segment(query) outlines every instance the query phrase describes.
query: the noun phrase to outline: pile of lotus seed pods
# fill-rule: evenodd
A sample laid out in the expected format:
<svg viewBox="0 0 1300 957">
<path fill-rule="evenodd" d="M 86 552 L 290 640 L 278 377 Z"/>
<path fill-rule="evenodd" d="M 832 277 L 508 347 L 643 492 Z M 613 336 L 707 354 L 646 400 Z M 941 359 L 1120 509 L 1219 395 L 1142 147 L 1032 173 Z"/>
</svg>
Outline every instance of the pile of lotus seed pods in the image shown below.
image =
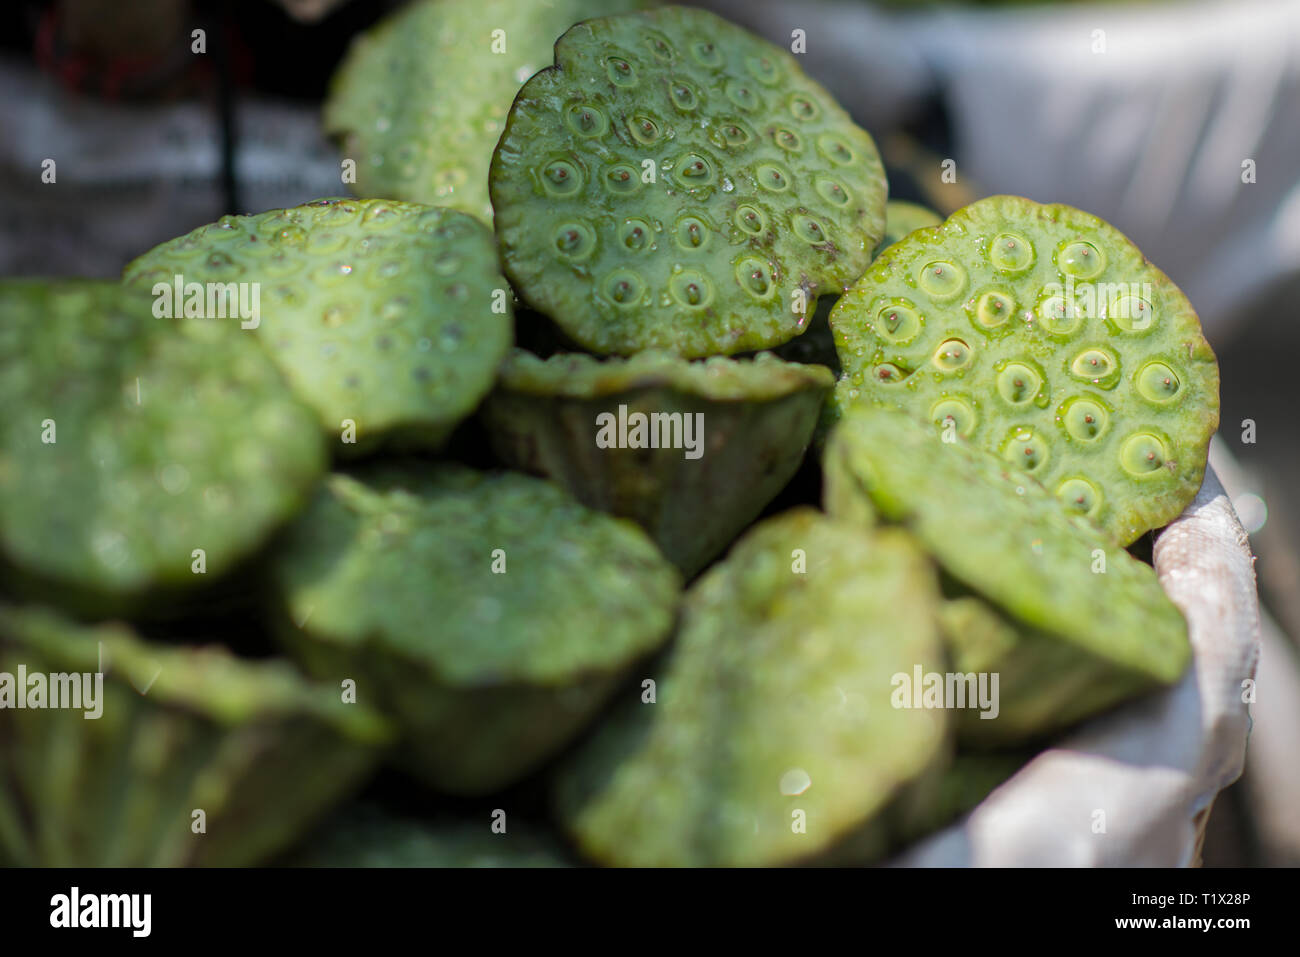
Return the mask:
<svg viewBox="0 0 1300 957">
<path fill-rule="evenodd" d="M 892 202 L 875 143 L 789 53 L 705 11 L 635 1 L 417 0 L 357 39 L 338 71 L 323 119 L 357 169 L 356 196 L 222 219 L 143 253 L 118 281 L 0 281 L 0 367 L 0 673 L 103 671 L 100 718 L 38 707 L 0 713 L 0 863 L 76 866 L 301 863 L 320 865 L 762 865 L 875 861 L 966 812 L 1066 727 L 1179 679 L 1191 660 L 1184 619 L 1128 545 L 1177 516 L 1199 488 L 1218 415 L 1218 367 L 1186 297 L 1113 227 L 1079 210 L 998 195 L 942 216 Z M 427 814 L 377 788 L 354 800 L 381 764 L 395 767 Z M 493 831 L 505 794 L 524 803 L 511 827 Z M 194 807 L 226 837 L 208 841 L 189 827 Z"/>
</svg>

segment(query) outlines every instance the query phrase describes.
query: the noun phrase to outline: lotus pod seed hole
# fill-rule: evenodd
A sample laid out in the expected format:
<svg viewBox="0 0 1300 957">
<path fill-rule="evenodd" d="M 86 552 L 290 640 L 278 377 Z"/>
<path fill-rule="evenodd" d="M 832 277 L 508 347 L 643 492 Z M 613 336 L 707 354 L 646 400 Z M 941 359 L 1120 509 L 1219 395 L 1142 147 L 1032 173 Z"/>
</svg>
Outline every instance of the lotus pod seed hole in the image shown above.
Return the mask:
<svg viewBox="0 0 1300 957">
<path fill-rule="evenodd" d="M 933 299 L 940 301 L 949 301 L 959 296 L 964 290 L 966 283 L 966 272 L 961 266 L 949 261 L 932 261 L 923 266 L 918 276 L 918 285 Z"/>
<path fill-rule="evenodd" d="M 1003 448 L 1003 459 L 1015 467 L 1031 473 L 1042 471 L 1049 461 L 1050 453 L 1048 443 L 1032 428 L 1021 427 L 1013 430 Z"/>
<path fill-rule="evenodd" d="M 1081 477 L 1072 477 L 1064 480 L 1057 486 L 1056 494 L 1067 510 L 1079 514 L 1095 518 L 1100 511 L 1103 500 L 1102 492 L 1093 482 Z"/>
<path fill-rule="evenodd" d="M 1136 376 L 1136 389 L 1148 401 L 1162 403 L 1170 401 L 1177 396 L 1181 383 L 1176 373 L 1165 362 L 1153 361 L 1141 367 Z"/>
<path fill-rule="evenodd" d="M 1091 398 L 1079 397 L 1070 400 L 1063 406 L 1059 417 L 1062 424 L 1070 437 L 1081 442 L 1092 442 L 1099 438 L 1106 430 L 1109 420 L 1109 412 L 1101 403 Z"/>
<path fill-rule="evenodd" d="M 942 431 L 950 421 L 955 432 L 963 438 L 969 438 L 974 432 L 977 420 L 973 405 L 966 399 L 950 396 L 937 401 L 930 407 L 930 418 Z"/>
<path fill-rule="evenodd" d="M 1074 377 L 1102 388 L 1111 388 L 1118 381 L 1120 368 L 1117 357 L 1108 351 L 1098 348 L 1089 348 L 1080 353 L 1071 361 L 1070 370 Z"/>
<path fill-rule="evenodd" d="M 1079 241 L 1065 243 L 1060 249 L 1057 256 L 1057 264 L 1061 272 L 1076 279 L 1089 280 L 1096 278 L 1105 269 L 1106 261 L 1104 254 L 1092 243 Z"/>
<path fill-rule="evenodd" d="M 988 257 L 994 267 L 1005 272 L 1016 273 L 1023 272 L 1033 265 L 1036 255 L 1034 247 L 1028 239 L 1018 233 L 1004 232 L 995 236 L 989 246 Z"/>
<path fill-rule="evenodd" d="M 1004 401 L 1015 406 L 1023 406 L 1034 402 L 1043 386 L 1043 379 L 1036 369 L 1022 362 L 1008 362 L 997 375 L 996 384 L 997 391 Z"/>
<path fill-rule="evenodd" d="M 982 294 L 977 301 L 975 311 L 975 320 L 980 327 L 987 330 L 995 329 L 1005 325 L 1016 310 L 1016 303 L 1013 297 L 1002 292 L 990 291 Z"/>
<path fill-rule="evenodd" d="M 965 341 L 955 338 L 950 338 L 941 343 L 933 354 L 931 361 L 936 368 L 943 372 L 954 372 L 964 368 L 969 365 L 973 357 L 973 352 Z"/>
<path fill-rule="evenodd" d="M 1160 438 L 1150 433 L 1139 432 L 1127 437 L 1120 450 L 1120 464 L 1126 472 L 1136 477 L 1147 476 L 1158 472 L 1165 464 L 1167 457 L 1166 446 Z"/>
</svg>

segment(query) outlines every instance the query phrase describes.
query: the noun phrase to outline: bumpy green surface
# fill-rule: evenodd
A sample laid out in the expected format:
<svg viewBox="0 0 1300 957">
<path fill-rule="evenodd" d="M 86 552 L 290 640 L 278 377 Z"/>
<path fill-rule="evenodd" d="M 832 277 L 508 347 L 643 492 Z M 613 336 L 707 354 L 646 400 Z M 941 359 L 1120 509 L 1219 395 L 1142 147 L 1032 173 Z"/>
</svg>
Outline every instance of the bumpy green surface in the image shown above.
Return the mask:
<svg viewBox="0 0 1300 957">
<path fill-rule="evenodd" d="M 1191 659 L 1184 618 L 1158 584 L 1154 570 L 1128 555 L 1083 518 L 1066 512 L 1052 495 L 993 455 L 960 441 L 948 444 L 921 422 L 898 412 L 862 407 L 849 410 L 831 435 L 824 461 L 828 512 L 856 522 L 873 515 L 910 527 L 950 575 L 1022 623 L 1054 636 L 1061 650 L 1053 668 L 1040 668 L 1032 678 L 1073 687 L 1070 669 L 1104 667 L 1129 690 L 1175 682 Z M 1068 705 L 1095 710 L 1103 705 L 1081 699 Z"/>
<path fill-rule="evenodd" d="M 289 864 L 310 867 L 389 867 L 542 868 L 570 866 L 558 845 L 541 831 L 507 818 L 505 833 L 492 832 L 493 820 L 487 809 L 477 818 L 463 817 L 425 821 L 396 815 L 373 805 L 365 804 L 349 808 L 306 842 Z"/>
<path fill-rule="evenodd" d="M 364 778 L 391 735 L 387 724 L 364 706 L 343 703 L 337 688 L 309 686 L 286 662 L 243 662 L 217 647 L 179 648 L 145 643 L 121 626 L 78 627 L 45 610 L 0 607 L 0 671 L 17 677 L 24 667 L 30 690 L 33 675 L 97 673 L 103 667 L 98 718 L 88 719 L 84 710 L 8 706 L 4 713 L 0 752 L 0 861 L 21 866 L 241 866 L 261 863 L 288 846 Z M 195 809 L 205 811 L 207 833 L 194 833 Z"/>
<path fill-rule="evenodd" d="M 271 575 L 284 613 L 284 641 L 310 671 L 336 682 L 353 676 L 359 698 L 395 714 L 407 735 L 403 764 L 439 788 L 466 793 L 491 791 L 527 773 L 583 726 L 630 664 L 663 643 L 671 628 L 680 578 L 643 532 L 630 522 L 587 510 L 550 483 L 513 473 L 483 474 L 462 467 L 413 465 L 369 472 L 362 478 L 339 474 L 329 478 L 304 516 L 292 527 Z"/>
<path fill-rule="evenodd" d="M 690 357 L 760 349 L 783 343 L 805 330 L 819 294 L 844 290 L 862 273 L 883 231 L 886 183 L 875 145 L 819 85 L 805 76 L 792 55 L 704 11 L 675 7 L 590 21 L 573 27 L 556 43 L 556 66 L 534 76 L 518 94 L 491 166 L 490 188 L 505 271 L 526 303 L 553 317 L 578 343 L 593 352 L 625 354 L 657 346 Z"/>
<path fill-rule="evenodd" d="M 833 378 L 826 368 L 785 363 L 766 353 L 749 362 L 718 357 L 695 363 L 651 350 L 628 359 L 599 360 L 586 355 L 558 355 L 544 361 L 518 350 L 503 367 L 500 384 L 486 404 L 484 414 L 495 451 L 506 464 L 552 477 L 588 506 L 631 518 L 642 524 L 673 562 L 690 577 L 723 550 L 785 485 L 798 468 Z M 602 415 L 620 416 L 629 423 L 628 442 L 668 444 L 662 448 L 598 447 L 596 440 Z M 671 444 L 684 439 L 688 422 L 695 452 Z M 634 433 L 637 413 L 646 416 L 646 435 Z M 655 415 L 677 416 L 679 420 L 653 419 Z"/>
<path fill-rule="evenodd" d="M 961 209 L 940 226 L 921 230 L 890 247 L 838 303 L 830 318 L 843 371 L 833 402 L 838 409 L 858 401 L 904 409 L 950 429 L 1034 476 L 1071 508 L 1085 514 L 1123 545 L 1178 516 L 1202 482 L 1209 439 L 1218 425 L 1218 367 L 1187 298 L 1117 230 L 1093 216 L 1063 205 L 1043 206 L 1019 197 L 997 196 Z M 1074 281 L 1074 300 L 1068 301 L 1067 278 Z"/>
<path fill-rule="evenodd" d="M 411 3 L 355 39 L 333 79 L 322 117 L 326 133 L 340 138 L 344 156 L 356 161 L 356 194 L 448 206 L 490 222 L 493 216 L 487 190 L 489 163 L 512 102 L 521 84 L 538 70 L 551 64 L 555 39 L 577 21 L 649 6 L 636 0 L 423 0 Z"/>
<path fill-rule="evenodd" d="M 252 341 L 216 323 L 153 318 L 149 297 L 128 292 L 115 283 L 78 280 L 0 282 L 0 355 L 8 357 L 0 371 L 0 557 L 33 585 L 94 611 L 117 610 L 135 604 L 156 591 L 195 586 L 215 579 L 244 559 L 303 504 L 325 465 L 322 445 L 311 413 L 293 397 L 274 367 Z M 193 574 L 194 549 L 205 550 L 206 575 Z"/>
<path fill-rule="evenodd" d="M 156 247 L 127 266 L 124 280 L 147 291 L 182 274 L 185 282 L 260 283 L 261 324 L 241 331 L 262 344 L 296 391 L 315 410 L 338 455 L 366 451 L 385 441 L 406 446 L 437 447 L 491 388 L 496 367 L 512 343 L 512 299 L 499 267 L 491 234 L 479 221 L 456 211 L 398 202 L 333 198 L 250 216 L 227 217 Z M 342 442 L 344 419 L 355 422 L 355 443 Z"/>
<path fill-rule="evenodd" d="M 885 213 L 885 228 L 884 235 L 876 251 L 877 255 L 889 246 L 904 238 L 917 229 L 938 225 L 943 222 L 943 217 L 929 208 L 910 202 L 898 200 L 892 200 L 887 203 Z"/>
<path fill-rule="evenodd" d="M 806 507 L 768 520 L 751 531 L 688 593 L 678 640 L 656 675 L 656 703 L 643 703 L 639 686 L 556 773 L 556 802 L 559 819 L 583 854 L 600 863 L 628 865 L 759 865 L 809 861 L 847 841 L 858 854 L 880 853 L 885 846 L 873 823 L 909 783 L 939 767 L 946 757 L 945 728 L 949 716 L 943 710 L 895 709 L 891 703 L 891 676 L 916 666 L 940 671 L 943 658 L 932 609 L 938 595 L 932 569 L 907 536 L 892 530 L 873 535 L 836 524 Z M 803 574 L 794 570 L 796 548 L 807 557 Z M 795 832 L 796 810 L 806 815 L 806 833 Z"/>
</svg>

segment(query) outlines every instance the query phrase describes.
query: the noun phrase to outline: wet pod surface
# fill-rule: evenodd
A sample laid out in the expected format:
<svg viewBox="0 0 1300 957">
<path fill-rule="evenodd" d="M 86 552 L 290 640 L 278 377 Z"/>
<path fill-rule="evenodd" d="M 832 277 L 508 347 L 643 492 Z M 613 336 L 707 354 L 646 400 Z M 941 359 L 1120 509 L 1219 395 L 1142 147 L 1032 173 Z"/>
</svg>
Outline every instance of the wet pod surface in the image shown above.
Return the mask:
<svg viewBox="0 0 1300 957">
<path fill-rule="evenodd" d="M 27 668 L 29 696 L 34 674 L 103 674 L 94 709 L 25 707 L 6 711 L 6 745 L 0 755 L 0 861 L 25 866 L 240 866 L 260 863 L 290 845 L 330 806 L 369 774 L 392 735 L 387 723 L 367 707 L 343 703 L 336 689 L 310 685 L 285 662 L 246 662 L 215 646 L 178 648 L 144 642 L 122 625 L 90 627 L 75 625 L 46 610 L 0 606 L 0 671 L 16 674 L 20 664 Z M 207 832 L 192 831 L 193 809 L 203 809 Z"/>
<path fill-rule="evenodd" d="M 23 358 L 0 366 L 0 402 L 8 412 L 0 426 L 0 554 L 21 575 L 91 611 L 115 611 L 135 604 L 158 589 L 193 588 L 235 567 L 303 506 L 326 464 L 322 443 L 311 412 L 294 397 L 271 362 L 252 340 L 216 323 L 153 318 L 150 298 L 111 283 L 85 280 L 17 280 L 0 283 L 0 354 Z M 202 550 L 204 574 L 195 574 L 196 550 Z"/>
<path fill-rule="evenodd" d="M 324 130 L 341 141 L 342 154 L 356 163 L 355 192 L 360 196 L 381 197 L 455 208 L 491 224 L 492 210 L 488 195 L 488 169 L 515 93 L 530 76 L 552 63 L 554 41 L 573 24 L 585 19 L 649 6 L 633 0 L 422 0 L 409 4 L 355 39 L 333 79 L 323 113 Z"/>
<path fill-rule="evenodd" d="M 630 522 L 589 510 L 548 482 L 515 473 L 481 473 L 459 466 L 409 465 L 368 469 L 360 476 L 339 474 L 329 477 L 306 513 L 290 529 L 272 572 L 287 648 L 310 671 L 333 680 L 355 675 L 359 692 L 396 716 L 409 737 L 408 766 L 442 788 L 470 793 L 490 790 L 529 770 L 583 725 L 630 663 L 661 645 L 670 633 L 681 578 L 641 529 Z"/>
<path fill-rule="evenodd" d="M 544 361 L 517 349 L 503 366 L 498 387 L 485 403 L 483 415 L 497 456 L 512 467 L 550 476 L 588 506 L 637 520 L 688 578 L 721 552 L 751 522 L 797 471 L 834 378 L 825 367 L 787 363 L 765 353 L 749 361 L 718 357 L 694 362 L 649 350 L 625 360 L 564 353 Z"/>
<path fill-rule="evenodd" d="M 1186 624 L 1181 613 L 1163 591 L 1152 568 L 1129 555 L 1083 517 L 1066 511 L 1054 496 L 995 455 L 961 441 L 945 442 L 939 432 L 902 413 L 869 407 L 850 408 L 830 435 L 824 463 L 826 508 L 834 516 L 863 523 L 881 520 L 900 523 L 912 530 L 947 573 L 1024 624 L 1052 634 L 1079 651 L 1140 676 L 1147 685 L 1174 683 L 1190 661 Z"/>
<path fill-rule="evenodd" d="M 947 714 L 940 710 L 904 710 L 891 706 L 891 676 L 917 666 L 936 669 L 944 659 L 932 610 L 938 596 L 932 568 L 907 535 L 892 529 L 873 534 L 832 522 L 813 509 L 801 508 L 765 521 L 749 532 L 689 590 L 676 643 L 655 671 L 656 701 L 645 703 L 643 686 L 629 689 L 616 709 L 556 772 L 555 789 L 558 819 L 582 854 L 598 863 L 637 866 L 747 866 L 804 862 L 867 828 L 904 786 L 944 761 Z"/>
<path fill-rule="evenodd" d="M 528 80 L 515 100 L 491 166 L 490 188 L 505 271 L 525 302 L 554 319 L 577 342 L 591 352 L 625 354 L 656 347 L 691 357 L 768 348 L 804 332 L 820 294 L 841 292 L 861 274 L 883 232 L 886 182 L 874 143 L 788 53 L 704 11 L 673 7 L 588 21 L 572 27 L 555 45 L 555 65 Z"/>
<path fill-rule="evenodd" d="M 492 385 L 496 367 L 513 342 L 512 296 L 500 271 L 490 231 L 471 216 L 452 210 L 394 201 L 332 198 L 249 216 L 229 216 L 154 248 L 128 265 L 123 278 L 131 286 L 156 292 L 175 283 L 257 283 L 261 314 L 256 325 L 239 331 L 262 345 L 298 395 L 314 409 L 336 455 L 347 456 L 386 444 L 410 447 L 438 447 L 457 423 L 470 414 Z M 239 319 L 210 319 L 240 327 Z"/>
<path fill-rule="evenodd" d="M 941 225 L 916 231 L 888 248 L 837 305 L 829 318 L 843 373 L 831 405 L 832 412 L 860 402 L 907 410 L 1001 456 L 1008 464 L 1031 475 L 1074 510 L 1087 516 L 1123 545 L 1175 518 L 1199 489 L 1219 409 L 1217 364 L 1187 298 L 1117 230 L 1095 217 L 1064 205 L 1040 205 L 1019 197 L 997 196 L 964 207 Z"/>
</svg>

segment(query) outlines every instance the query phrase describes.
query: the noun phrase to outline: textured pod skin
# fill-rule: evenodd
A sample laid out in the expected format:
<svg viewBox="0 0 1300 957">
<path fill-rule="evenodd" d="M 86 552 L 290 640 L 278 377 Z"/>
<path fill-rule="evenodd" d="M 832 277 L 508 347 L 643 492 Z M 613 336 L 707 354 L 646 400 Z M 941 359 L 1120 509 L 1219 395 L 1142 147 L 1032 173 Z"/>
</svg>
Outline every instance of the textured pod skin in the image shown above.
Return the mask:
<svg viewBox="0 0 1300 957">
<path fill-rule="evenodd" d="M 558 845 L 545 831 L 519 824 L 511 817 L 506 832 L 494 833 L 488 810 L 472 818 L 441 818 L 431 821 L 403 817 L 368 803 L 345 809 L 303 845 L 302 850 L 287 863 L 297 867 L 506 868 L 543 868 L 571 866 Z"/>
<path fill-rule="evenodd" d="M 996 720 L 981 720 L 977 710 L 959 711 L 956 725 L 959 743 L 975 747 L 1000 747 L 1038 741 L 1149 689 L 1149 678 L 1137 672 L 1116 668 L 1105 657 L 1085 654 L 1057 636 L 1017 622 L 977 595 L 968 595 L 945 602 L 940 612 L 941 626 L 949 648 L 953 671 L 960 673 L 999 673 L 1000 710 Z"/>
<path fill-rule="evenodd" d="M 325 454 L 310 411 L 294 398 L 271 363 L 253 341 L 217 323 L 153 318 L 149 296 L 125 290 L 116 283 L 78 280 L 0 282 L 0 354 L 15 359 L 0 366 L 0 403 L 7 412 L 0 424 L 0 558 L 22 588 L 92 614 L 134 611 L 223 576 L 256 550 L 304 504 L 325 466 Z M 195 548 L 205 551 L 205 575 L 194 573 Z"/>
<path fill-rule="evenodd" d="M 517 350 L 503 367 L 499 385 L 485 405 L 483 413 L 495 452 L 507 465 L 551 477 L 587 506 L 636 520 L 688 578 L 719 554 L 786 484 L 800 465 L 823 401 L 834 379 L 823 367 L 793 365 L 764 354 L 749 362 L 718 357 L 696 364 L 663 353 L 643 352 L 628 360 L 600 360 L 584 355 L 560 355 L 544 361 Z M 598 418 L 606 413 L 617 418 L 622 405 L 628 414 L 660 415 L 703 416 L 698 458 L 688 458 L 683 448 L 598 448 Z"/>
<path fill-rule="evenodd" d="M 761 523 L 743 537 L 723 561 L 705 573 L 688 593 L 676 643 L 656 671 L 656 703 L 643 703 L 637 687 L 556 772 L 555 805 L 560 822 L 582 853 L 598 863 L 637 866 L 754 866 L 875 857 L 886 850 L 892 801 L 907 793 L 909 785 L 939 772 L 947 759 L 947 711 L 898 709 L 891 705 L 891 676 L 920 666 L 939 669 L 944 658 L 933 614 L 937 591 L 933 569 L 908 536 L 893 529 L 874 535 L 833 523 L 811 508 L 800 508 Z M 794 572 L 794 549 L 805 550 L 806 572 Z M 792 828 L 796 810 L 805 814 L 806 832 Z"/>
<path fill-rule="evenodd" d="M 867 407 L 850 408 L 831 435 L 824 460 L 826 508 L 831 514 L 853 523 L 881 519 L 909 527 L 949 575 L 996 606 L 1018 624 L 1051 636 L 1051 643 L 993 637 L 979 646 L 977 634 L 966 633 L 970 651 L 958 653 L 1004 673 L 1002 682 L 1012 696 L 1027 695 L 1023 725 L 1017 723 L 1016 708 L 1009 710 L 1007 740 L 1025 736 L 1035 720 L 1055 720 L 1037 696 L 1050 697 L 1047 687 L 1056 689 L 1055 707 L 1070 720 L 1143 690 L 1176 682 L 1191 660 L 1185 620 L 1161 588 L 1152 568 L 1131 557 L 1080 516 L 1068 514 L 1046 490 L 989 453 L 961 442 L 946 444 L 920 421 L 901 413 Z M 976 723 L 1000 725 L 1001 717 Z"/>
<path fill-rule="evenodd" d="M 122 626 L 76 626 L 43 609 L 0 607 L 0 672 L 36 674 L 103 672 L 99 718 L 89 719 L 76 709 L 6 709 L 0 735 L 0 863 L 31 867 L 249 866 L 264 863 L 293 843 L 327 810 L 362 784 L 391 738 L 389 725 L 363 705 L 341 703 L 337 689 L 309 685 L 286 662 L 242 662 L 216 646 L 179 648 L 145 643 Z M 192 832 L 194 808 L 205 811 L 207 833 Z"/>
<path fill-rule="evenodd" d="M 832 413 L 858 401 L 905 410 L 950 429 L 1025 471 L 1124 545 L 1175 518 L 1192 499 L 1203 478 L 1209 440 L 1218 425 L 1218 366 L 1187 298 L 1119 232 L 1096 217 L 1064 205 L 1044 206 L 1019 197 L 995 196 L 964 207 L 939 226 L 918 230 L 888 248 L 833 310 L 830 320 L 843 372 L 831 404 Z"/>
<path fill-rule="evenodd" d="M 355 677 L 359 694 L 393 715 L 405 734 L 399 763 L 437 788 L 455 793 L 484 793 L 507 785 L 533 769 L 583 727 L 632 663 L 668 639 L 680 584 L 679 575 L 635 524 L 585 509 L 550 483 L 514 473 L 483 474 L 462 467 L 409 465 L 368 472 L 362 477 L 331 475 L 302 519 L 292 526 L 271 571 L 284 643 L 308 671 L 330 682 Z"/>
<path fill-rule="evenodd" d="M 400 202 L 328 198 L 297 207 L 223 219 L 157 246 L 127 266 L 124 282 L 147 291 L 182 275 L 185 283 L 258 283 L 261 303 L 260 324 L 239 331 L 262 345 L 298 395 L 315 410 L 337 456 L 356 456 L 383 446 L 437 449 L 491 388 L 497 366 L 513 342 L 512 300 L 498 264 L 491 234 L 478 220 L 457 211 Z M 354 423 L 355 441 L 344 441 L 344 419 Z M 208 320 L 238 327 L 238 320 Z"/>
<path fill-rule="evenodd" d="M 451 207 L 491 224 L 493 216 L 487 188 L 490 161 L 511 104 L 523 81 L 552 62 L 554 40 L 573 24 L 584 19 L 648 7 L 650 3 L 625 0 L 419 0 L 404 7 L 355 39 L 334 77 L 322 115 L 325 132 L 339 139 L 344 157 L 356 161 L 355 194 Z"/>
<path fill-rule="evenodd" d="M 573 26 L 555 45 L 555 66 L 539 72 L 519 91 L 491 165 L 490 189 L 504 268 L 524 302 L 554 319 L 582 347 L 597 354 L 627 354 L 654 347 L 691 357 L 756 350 L 781 344 L 804 331 L 820 294 L 841 292 L 862 273 L 883 231 L 886 182 L 874 143 L 788 53 L 705 11 L 670 6 L 651 12 L 598 19 Z"/>
</svg>

